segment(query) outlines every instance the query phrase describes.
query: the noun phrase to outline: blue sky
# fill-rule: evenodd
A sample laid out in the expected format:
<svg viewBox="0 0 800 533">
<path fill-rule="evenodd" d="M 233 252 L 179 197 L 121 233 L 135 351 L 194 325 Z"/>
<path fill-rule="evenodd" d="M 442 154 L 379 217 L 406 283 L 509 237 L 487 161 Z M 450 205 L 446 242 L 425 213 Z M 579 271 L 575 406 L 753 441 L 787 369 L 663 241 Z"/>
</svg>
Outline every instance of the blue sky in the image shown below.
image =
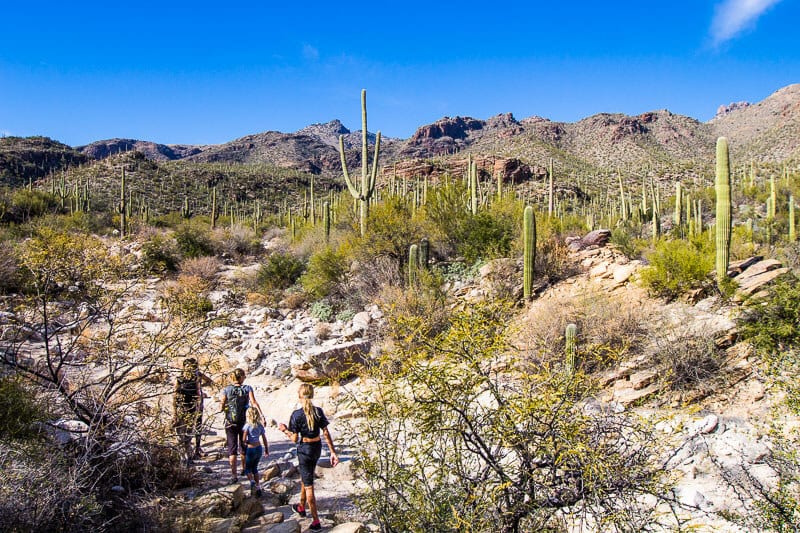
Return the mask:
<svg viewBox="0 0 800 533">
<path fill-rule="evenodd" d="M 360 89 L 368 89 L 369 128 L 394 137 L 409 137 L 416 128 L 447 115 L 484 118 L 509 111 L 519 119 L 533 115 L 571 122 L 599 112 L 639 113 L 664 108 L 705 121 L 711 118 L 720 104 L 743 100 L 759 101 L 784 85 L 800 82 L 800 40 L 797 36 L 800 6 L 799 0 L 729 0 L 505 2 L 298 2 L 279 6 L 277 2 L 142 2 L 12 2 L 3 7 L 0 23 L 0 135 L 45 135 L 74 146 L 115 137 L 188 144 L 222 143 L 248 134 L 271 130 L 292 132 L 307 125 L 339 118 L 351 129 L 360 129 Z"/>
</svg>

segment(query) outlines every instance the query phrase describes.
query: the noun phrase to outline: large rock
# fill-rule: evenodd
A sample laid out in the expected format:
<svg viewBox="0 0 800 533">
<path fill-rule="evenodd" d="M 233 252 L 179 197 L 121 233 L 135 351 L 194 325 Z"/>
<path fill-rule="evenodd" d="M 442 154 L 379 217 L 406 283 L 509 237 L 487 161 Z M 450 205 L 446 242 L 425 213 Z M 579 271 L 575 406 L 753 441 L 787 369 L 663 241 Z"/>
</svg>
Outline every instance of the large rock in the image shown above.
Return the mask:
<svg viewBox="0 0 800 533">
<path fill-rule="evenodd" d="M 245 495 L 243 485 L 237 483 L 219 488 L 201 495 L 193 501 L 193 506 L 199 509 L 204 515 L 226 516 L 239 507 L 243 501 Z"/>
<path fill-rule="evenodd" d="M 327 382 L 338 379 L 351 373 L 354 365 L 363 365 L 370 350 L 370 342 L 366 340 L 361 340 L 330 346 L 316 346 L 295 354 L 291 361 L 291 368 L 294 376 L 304 382 Z"/>
<path fill-rule="evenodd" d="M 339 524 L 332 529 L 331 528 L 330 533 L 365 533 L 370 530 L 362 523 L 358 522 L 350 522 L 348 523 Z"/>
</svg>

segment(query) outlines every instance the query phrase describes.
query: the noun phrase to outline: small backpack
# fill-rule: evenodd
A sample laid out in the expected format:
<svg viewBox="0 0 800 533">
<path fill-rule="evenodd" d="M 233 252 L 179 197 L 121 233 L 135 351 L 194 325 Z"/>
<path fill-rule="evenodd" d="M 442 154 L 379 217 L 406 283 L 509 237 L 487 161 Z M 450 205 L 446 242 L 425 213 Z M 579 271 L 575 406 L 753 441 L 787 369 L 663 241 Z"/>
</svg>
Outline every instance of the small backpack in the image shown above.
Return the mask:
<svg viewBox="0 0 800 533">
<path fill-rule="evenodd" d="M 227 399 L 226 419 L 229 424 L 234 425 L 243 425 L 246 420 L 246 412 L 249 401 L 249 394 L 242 385 L 236 385 L 228 388 L 226 393 Z"/>
<path fill-rule="evenodd" d="M 176 391 L 177 397 L 180 405 L 186 409 L 191 409 L 197 406 L 197 402 L 199 395 L 199 387 L 197 377 L 187 378 L 184 375 L 177 378 L 178 385 Z"/>
</svg>

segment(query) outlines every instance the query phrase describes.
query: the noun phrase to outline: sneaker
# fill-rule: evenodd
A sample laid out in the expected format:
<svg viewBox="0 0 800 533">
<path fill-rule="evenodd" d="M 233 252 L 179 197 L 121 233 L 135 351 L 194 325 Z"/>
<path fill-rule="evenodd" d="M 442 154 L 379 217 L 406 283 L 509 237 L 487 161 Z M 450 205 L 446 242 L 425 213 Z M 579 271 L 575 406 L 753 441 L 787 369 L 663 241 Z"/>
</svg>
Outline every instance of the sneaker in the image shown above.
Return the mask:
<svg viewBox="0 0 800 533">
<path fill-rule="evenodd" d="M 310 530 L 321 530 L 322 528 L 321 523 L 318 521 L 314 521 L 316 522 L 312 522 L 309 527 Z"/>
<path fill-rule="evenodd" d="M 301 516 L 305 517 L 307 513 L 306 513 L 305 509 L 298 504 L 292 504 L 291 507 L 293 511 L 297 513 Z"/>
<path fill-rule="evenodd" d="M 257 488 L 255 492 L 257 498 L 261 498 L 263 493 L 261 488 Z"/>
<path fill-rule="evenodd" d="M 237 476 L 233 476 L 230 481 L 230 484 L 234 484 L 238 483 L 238 478 Z"/>
</svg>

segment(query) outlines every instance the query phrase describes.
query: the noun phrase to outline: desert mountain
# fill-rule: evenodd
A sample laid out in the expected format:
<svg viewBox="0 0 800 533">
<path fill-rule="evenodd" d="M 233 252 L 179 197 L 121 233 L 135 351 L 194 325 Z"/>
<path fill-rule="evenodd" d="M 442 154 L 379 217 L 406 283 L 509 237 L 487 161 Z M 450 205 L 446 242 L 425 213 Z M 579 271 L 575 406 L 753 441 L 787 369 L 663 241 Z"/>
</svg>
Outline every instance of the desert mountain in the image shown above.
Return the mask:
<svg viewBox="0 0 800 533">
<path fill-rule="evenodd" d="M 589 172 L 649 168 L 672 175 L 684 172 L 687 168 L 702 172 L 710 169 L 715 138 L 722 135 L 729 137 L 733 160 L 742 163 L 752 160 L 774 163 L 800 157 L 800 83 L 782 88 L 759 103 L 739 102 L 720 106 L 717 116 L 705 123 L 663 109 L 632 116 L 622 114 L 600 113 L 573 123 L 557 122 L 539 116 L 517 120 L 510 112 L 483 120 L 470 117 L 445 117 L 431 124 L 422 126 L 408 139 L 382 138 L 381 160 L 383 165 L 406 169 L 416 175 L 461 169 L 467 153 L 502 161 L 499 165 L 527 165 L 535 175 L 551 157 L 563 172 Z M 206 146 L 166 145 L 131 139 L 115 139 L 99 141 L 73 149 L 51 140 L 56 148 L 42 146 L 42 150 L 67 154 L 71 164 L 80 163 L 80 159 L 102 159 L 121 152 L 135 150 L 155 161 L 175 160 L 239 164 L 265 164 L 317 174 L 333 175 L 340 172 L 338 137 L 344 136 L 348 162 L 355 167 L 360 163 L 361 131 L 349 131 L 339 120 L 307 126 L 293 133 L 270 131 L 248 135 L 223 144 Z M 51 156 L 19 153 L 18 144 L 7 142 L 0 145 L 0 173 L 7 183 L 21 181 L 15 168 L 29 167 L 27 173 L 36 178 L 36 162 Z"/>
</svg>

